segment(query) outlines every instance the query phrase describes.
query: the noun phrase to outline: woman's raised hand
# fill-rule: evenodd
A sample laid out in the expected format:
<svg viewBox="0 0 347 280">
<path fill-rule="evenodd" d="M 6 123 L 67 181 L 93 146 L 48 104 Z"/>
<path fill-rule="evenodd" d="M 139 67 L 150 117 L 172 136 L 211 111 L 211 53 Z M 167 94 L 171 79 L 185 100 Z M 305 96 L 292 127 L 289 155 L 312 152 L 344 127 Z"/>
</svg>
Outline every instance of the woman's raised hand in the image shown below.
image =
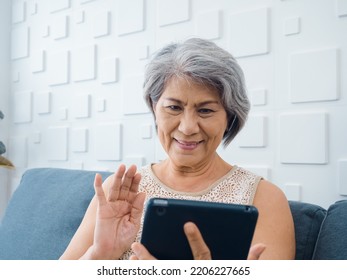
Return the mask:
<svg viewBox="0 0 347 280">
<path fill-rule="evenodd" d="M 102 186 L 102 179 L 100 174 L 96 174 L 94 183 L 94 187 L 97 200 L 97 207 L 96 220 L 93 245 L 87 250 L 87 258 L 96 259 L 118 259 L 132 244 L 140 227 L 140 223 L 144 205 L 145 193 L 138 193 L 138 189 L 141 178 L 140 174 L 136 173 L 137 170 L 135 165 L 130 166 L 127 171 L 125 165 L 121 165 L 113 176 L 111 184 L 104 190 Z"/>
</svg>

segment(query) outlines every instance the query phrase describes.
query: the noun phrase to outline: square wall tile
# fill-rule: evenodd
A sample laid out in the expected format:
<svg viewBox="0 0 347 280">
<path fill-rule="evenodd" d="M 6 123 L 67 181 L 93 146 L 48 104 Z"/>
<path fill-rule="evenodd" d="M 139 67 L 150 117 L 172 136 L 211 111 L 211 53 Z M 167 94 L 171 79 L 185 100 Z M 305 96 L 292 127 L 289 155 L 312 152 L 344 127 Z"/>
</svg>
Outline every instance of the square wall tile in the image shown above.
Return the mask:
<svg viewBox="0 0 347 280">
<path fill-rule="evenodd" d="M 145 20 L 145 13 L 144 9 L 145 5 L 144 0 L 134 0 L 130 1 L 118 1 L 118 10 L 117 17 L 118 25 L 117 23 L 118 29 L 118 35 L 124 35 L 133 33 L 143 31 L 145 27 L 144 18 Z"/>
<path fill-rule="evenodd" d="M 35 99 L 36 111 L 38 114 L 47 114 L 51 112 L 51 92 L 40 92 L 35 95 Z"/>
<path fill-rule="evenodd" d="M 279 150 L 281 163 L 304 164 L 324 164 L 328 163 L 328 117 L 326 113 L 315 112 L 311 113 L 293 113 L 280 115 L 280 125 L 279 129 L 280 137 L 280 145 Z"/>
<path fill-rule="evenodd" d="M 309 102 L 320 101 L 337 100 L 339 96 L 339 75 L 340 77 L 338 61 L 339 61 L 338 49 L 327 49 L 325 50 L 317 50 L 292 54 L 290 57 L 290 95 L 292 103 Z"/>
<path fill-rule="evenodd" d="M 60 1 L 54 0 L 49 0 L 49 4 L 48 6 L 50 10 L 51 13 L 53 13 L 70 8 L 70 0 L 58 0 Z"/>
<path fill-rule="evenodd" d="M 123 138 L 122 125 L 119 123 L 101 123 L 95 128 L 94 143 L 95 147 L 94 147 L 96 158 L 97 160 L 112 161 L 117 161 L 122 159 L 122 136 Z"/>
<path fill-rule="evenodd" d="M 347 0 L 336 0 L 336 7 L 337 13 L 339 17 L 343 17 L 347 16 Z"/>
<path fill-rule="evenodd" d="M 265 54 L 269 52 L 270 48 L 269 47 L 269 36 L 270 16 L 269 18 L 270 11 L 268 7 L 259 9 L 232 14 L 230 15 L 229 22 L 229 49 L 231 53 L 236 57 L 241 57 Z"/>
<path fill-rule="evenodd" d="M 104 59 L 100 62 L 100 77 L 101 81 L 103 84 L 114 83 L 118 81 L 118 66 L 119 64 L 117 56 L 112 58 L 108 58 Z"/>
<path fill-rule="evenodd" d="M 12 5 L 12 23 L 15 24 L 20 23 L 25 21 L 26 17 L 26 2 L 14 2 Z"/>
<path fill-rule="evenodd" d="M 213 10 L 211 11 L 203 12 L 198 14 L 197 17 L 196 26 L 196 30 L 197 36 L 203 38 L 211 40 L 220 38 L 221 34 L 221 11 L 217 10 Z"/>
<path fill-rule="evenodd" d="M 157 1 L 157 13 L 158 25 L 162 27 L 168 25 L 174 24 L 182 22 L 187 21 L 190 19 L 190 1 L 188 0 L 159 0 L 161 1 Z"/>
<path fill-rule="evenodd" d="M 56 40 L 62 39 L 68 37 L 68 17 L 66 16 L 59 16 L 55 18 L 54 19 L 51 24 L 51 30 L 52 38 L 54 38 Z"/>
<path fill-rule="evenodd" d="M 250 115 L 246 123 L 244 128 L 243 128 L 238 136 L 238 142 L 240 147 L 258 148 L 267 146 L 266 145 L 266 136 L 267 132 L 266 123 L 266 117 L 264 116 L 260 116 Z"/>
<path fill-rule="evenodd" d="M 12 28 L 11 35 L 11 59 L 14 60 L 28 57 L 29 55 L 29 28 L 28 28 L 24 26 L 20 26 L 13 29 Z"/>
<path fill-rule="evenodd" d="M 102 11 L 95 14 L 94 18 L 93 31 L 94 37 L 97 38 L 109 35 L 110 33 L 111 11 Z"/>
<path fill-rule="evenodd" d="M 91 45 L 89 46 L 85 46 L 73 50 L 71 56 L 71 71 L 73 81 L 80 81 L 91 80 L 96 78 L 96 45 Z"/>
<path fill-rule="evenodd" d="M 47 57 L 48 72 L 48 76 L 49 84 L 52 85 L 58 85 L 67 84 L 69 81 L 69 52 L 67 51 L 63 51 L 61 52 L 53 53 L 49 52 Z"/>
<path fill-rule="evenodd" d="M 31 70 L 34 73 L 42 72 L 45 70 L 46 60 L 46 54 L 44 50 L 37 50 L 39 51 L 34 51 L 32 55 L 30 60 Z"/>
</svg>

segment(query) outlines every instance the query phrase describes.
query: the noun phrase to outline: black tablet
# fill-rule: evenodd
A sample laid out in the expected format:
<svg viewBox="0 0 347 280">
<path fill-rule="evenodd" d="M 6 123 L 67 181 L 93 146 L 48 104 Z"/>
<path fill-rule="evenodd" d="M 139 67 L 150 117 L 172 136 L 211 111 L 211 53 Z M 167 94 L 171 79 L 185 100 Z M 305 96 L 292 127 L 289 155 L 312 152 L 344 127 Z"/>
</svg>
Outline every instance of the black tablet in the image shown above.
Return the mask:
<svg viewBox="0 0 347 280">
<path fill-rule="evenodd" d="M 158 259 L 167 260 L 182 260 L 193 259 L 192 253 L 188 242 L 183 230 L 183 225 L 189 221 L 194 222 L 198 227 L 208 247 L 210 248 L 212 259 L 229 260 L 243 260 L 247 258 L 258 216 L 258 212 L 255 206 L 187 200 L 152 198 L 147 203 L 142 233 L 141 242 L 149 251 L 150 253 Z"/>
</svg>

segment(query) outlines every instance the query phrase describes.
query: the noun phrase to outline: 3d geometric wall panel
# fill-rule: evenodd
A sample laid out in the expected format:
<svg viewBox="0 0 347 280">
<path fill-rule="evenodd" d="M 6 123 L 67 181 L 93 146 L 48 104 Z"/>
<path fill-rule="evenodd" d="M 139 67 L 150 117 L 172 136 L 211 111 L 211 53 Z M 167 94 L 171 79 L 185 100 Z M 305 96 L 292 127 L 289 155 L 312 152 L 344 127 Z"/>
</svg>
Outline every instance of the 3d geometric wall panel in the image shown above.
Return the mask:
<svg viewBox="0 0 347 280">
<path fill-rule="evenodd" d="M 26 11 L 26 2 L 14 2 L 12 5 L 12 23 L 15 24 L 20 23 L 25 21 Z"/>
<path fill-rule="evenodd" d="M 34 73 L 43 72 L 45 69 L 46 59 L 46 55 L 44 50 L 37 50 L 32 53 L 30 61 L 31 67 L 31 71 Z"/>
<path fill-rule="evenodd" d="M 113 161 L 122 160 L 122 125 L 119 123 L 101 123 L 95 128 L 94 139 L 94 145 L 95 155 L 97 160 Z"/>
<path fill-rule="evenodd" d="M 57 161 L 66 161 L 68 158 L 68 128 L 66 127 L 48 127 L 45 141 L 47 158 L 48 160 Z"/>
<path fill-rule="evenodd" d="M 250 97 L 251 101 L 251 104 L 254 106 L 259 106 L 266 105 L 267 101 L 267 91 L 264 89 L 251 89 L 253 90 L 249 90 Z"/>
<path fill-rule="evenodd" d="M 106 11 L 103 11 L 96 13 L 94 17 L 93 30 L 93 34 L 95 38 L 97 38 L 109 35 L 110 33 L 110 27 L 111 15 L 110 11 L 104 10 Z"/>
<path fill-rule="evenodd" d="M 27 123 L 32 121 L 32 115 L 33 99 L 33 95 L 31 91 L 19 91 L 13 93 L 13 122 L 16 123 Z"/>
<path fill-rule="evenodd" d="M 85 11 L 83 11 L 79 10 L 78 12 L 77 10 L 74 14 L 74 21 L 76 24 L 80 24 L 85 22 Z"/>
<path fill-rule="evenodd" d="M 35 94 L 35 105 L 37 114 L 47 114 L 51 112 L 51 92 L 40 92 Z"/>
<path fill-rule="evenodd" d="M 259 9 L 253 10 L 245 12 L 235 13 L 230 15 L 229 24 L 229 48 L 231 53 L 236 57 L 240 57 L 256 55 L 265 54 L 269 52 L 269 8 L 263 8 Z"/>
<path fill-rule="evenodd" d="M 70 8 L 70 0 L 60 0 L 58 1 L 54 0 L 50 0 L 49 3 L 48 7 L 49 7 L 51 13 L 57 12 L 62 10 Z"/>
<path fill-rule="evenodd" d="M 240 147 L 252 147 L 257 148 L 266 146 L 266 136 L 267 132 L 266 125 L 266 117 L 264 116 L 259 116 L 251 115 L 248 119 L 245 126 L 241 131 L 238 137 L 238 142 Z"/>
<path fill-rule="evenodd" d="M 29 10 L 28 8 L 30 15 L 36 15 L 38 10 L 38 3 L 34 2 L 29 2 Z"/>
<path fill-rule="evenodd" d="M 204 13 L 199 13 L 197 17 L 196 28 L 196 32 L 198 37 L 200 37 L 212 40 L 214 39 L 218 39 L 221 35 L 221 11 L 217 10 L 212 10 L 214 11 L 202 12 Z"/>
<path fill-rule="evenodd" d="M 52 85 L 60 85 L 65 84 L 69 82 L 69 52 L 67 51 L 63 51 L 61 52 L 53 53 L 49 52 L 48 55 L 47 61 L 48 67 L 48 76 L 49 84 Z"/>
<path fill-rule="evenodd" d="M 89 118 L 90 116 L 91 100 L 91 96 L 88 94 L 76 94 L 73 99 L 74 101 L 73 105 L 71 108 L 71 109 L 74 113 L 74 117 L 77 118 Z"/>
<path fill-rule="evenodd" d="M 162 1 L 157 1 L 157 21 L 160 27 L 168 25 L 182 22 L 187 21 L 190 19 L 190 1 L 188 0 L 160 0 Z"/>
<path fill-rule="evenodd" d="M 29 28 L 22 26 L 21 27 L 17 27 L 11 30 L 11 59 L 15 60 L 16 59 L 24 58 L 29 56 Z"/>
<path fill-rule="evenodd" d="M 279 128 L 280 138 L 280 161 L 283 163 L 310 164 L 326 164 L 328 161 L 328 117 L 326 113 L 322 112 L 304 113 L 289 113 L 280 115 L 280 124 Z"/>
<path fill-rule="evenodd" d="M 340 17 L 347 16 L 347 0 L 337 0 L 336 8 L 338 16 Z"/>
<path fill-rule="evenodd" d="M 339 72 L 338 65 L 339 57 L 337 49 L 333 48 L 334 49 L 317 50 L 292 54 L 290 58 L 290 94 L 292 103 L 306 102 L 321 101 L 334 100 L 338 99 L 339 89 Z"/>
<path fill-rule="evenodd" d="M 96 75 L 96 46 L 94 45 L 89 45 L 91 46 L 86 46 L 72 50 L 71 59 L 71 68 L 72 80 L 75 81 L 82 81 L 95 79 Z M 83 65 L 83 67 L 80 66 Z"/>
<path fill-rule="evenodd" d="M 115 58 L 108 58 L 101 60 L 100 65 L 100 78 L 101 82 L 105 84 L 117 82 L 118 80 L 118 58 L 114 57 Z"/>
<path fill-rule="evenodd" d="M 123 112 L 125 115 L 130 114 L 136 114 L 146 113 L 150 112 L 144 100 L 143 95 L 143 90 L 142 86 L 143 80 L 144 79 L 143 75 L 138 75 L 140 76 L 134 76 L 125 78 L 123 82 L 122 92 L 123 100 Z"/>
<path fill-rule="evenodd" d="M 124 35 L 144 30 L 145 23 L 144 22 L 145 17 L 144 10 L 144 0 L 133 0 L 131 1 L 118 1 L 118 11 L 117 15 L 118 31 L 118 35 Z"/>
<path fill-rule="evenodd" d="M 52 37 L 56 40 L 62 39 L 67 37 L 68 35 L 68 17 L 66 16 L 58 16 L 52 21 L 51 26 L 51 31 Z"/>
<path fill-rule="evenodd" d="M 298 17 L 293 17 L 286 19 L 284 23 L 284 35 L 288 35 L 287 36 L 296 34 L 300 33 L 300 18 Z"/>
</svg>

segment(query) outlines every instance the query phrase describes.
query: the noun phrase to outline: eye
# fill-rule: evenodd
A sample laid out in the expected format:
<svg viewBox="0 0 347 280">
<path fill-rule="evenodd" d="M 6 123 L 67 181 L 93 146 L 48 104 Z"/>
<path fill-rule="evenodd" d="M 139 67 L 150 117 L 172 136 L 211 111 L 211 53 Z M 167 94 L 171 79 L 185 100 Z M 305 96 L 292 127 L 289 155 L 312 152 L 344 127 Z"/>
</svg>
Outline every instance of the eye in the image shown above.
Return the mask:
<svg viewBox="0 0 347 280">
<path fill-rule="evenodd" d="M 165 108 L 167 108 L 173 111 L 180 111 L 181 109 L 181 107 L 177 105 L 170 105 Z"/>
<path fill-rule="evenodd" d="M 205 115 L 210 114 L 214 112 L 214 110 L 207 108 L 202 108 L 198 110 L 199 113 Z"/>
</svg>

